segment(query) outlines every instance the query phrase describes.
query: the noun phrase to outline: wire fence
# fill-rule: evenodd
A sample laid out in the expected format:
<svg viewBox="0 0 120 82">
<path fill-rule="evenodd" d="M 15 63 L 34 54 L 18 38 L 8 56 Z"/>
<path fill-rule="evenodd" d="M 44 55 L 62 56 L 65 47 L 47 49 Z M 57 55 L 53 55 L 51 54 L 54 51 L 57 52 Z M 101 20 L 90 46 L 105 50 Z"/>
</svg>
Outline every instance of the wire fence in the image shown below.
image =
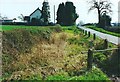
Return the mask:
<svg viewBox="0 0 120 82">
<path fill-rule="evenodd" d="M 92 48 L 87 51 L 83 51 L 79 53 L 84 54 L 88 53 L 87 54 L 87 69 L 90 70 L 92 69 L 93 58 L 93 54 L 97 53 L 98 52 L 112 51 L 115 50 L 120 50 L 120 47 L 116 48 L 108 48 L 108 43 L 109 43 L 107 39 L 105 39 L 104 42 L 103 47 L 104 45 L 104 49 L 102 50 L 94 50 L 94 47 L 92 50 Z M 91 35 L 90 30 L 88 33 L 86 30 L 82 29 L 80 29 L 84 35 L 88 36 L 89 38 Z M 96 34 L 94 32 L 93 36 L 93 40 L 96 40 Z M 119 53 L 118 52 L 118 54 L 119 54 Z"/>
<path fill-rule="evenodd" d="M 88 51 L 84 51 L 81 53 L 87 53 L 88 54 L 87 59 L 87 69 L 90 70 L 92 69 L 92 65 L 93 61 L 94 57 L 93 59 L 93 54 L 99 52 L 111 51 L 116 50 L 120 50 L 120 48 L 111 48 L 109 49 L 99 50 L 95 50 L 89 49 Z M 118 52 L 118 54 L 119 54 L 119 53 Z"/>
</svg>

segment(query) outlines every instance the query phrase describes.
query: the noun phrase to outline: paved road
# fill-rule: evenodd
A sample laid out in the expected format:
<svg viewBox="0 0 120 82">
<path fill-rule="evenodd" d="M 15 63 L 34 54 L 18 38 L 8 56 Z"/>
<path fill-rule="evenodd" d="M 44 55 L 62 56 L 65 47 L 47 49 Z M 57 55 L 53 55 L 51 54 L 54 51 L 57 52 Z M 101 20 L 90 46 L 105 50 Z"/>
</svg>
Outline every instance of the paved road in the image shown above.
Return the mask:
<svg viewBox="0 0 120 82">
<path fill-rule="evenodd" d="M 89 32 L 93 34 L 93 33 L 97 34 L 95 35 L 103 39 L 106 39 L 110 42 L 117 45 L 120 44 L 120 38 L 118 38 L 118 37 L 107 34 L 102 33 L 88 28 L 79 26 L 79 28 L 89 31 L 91 31 Z"/>
</svg>

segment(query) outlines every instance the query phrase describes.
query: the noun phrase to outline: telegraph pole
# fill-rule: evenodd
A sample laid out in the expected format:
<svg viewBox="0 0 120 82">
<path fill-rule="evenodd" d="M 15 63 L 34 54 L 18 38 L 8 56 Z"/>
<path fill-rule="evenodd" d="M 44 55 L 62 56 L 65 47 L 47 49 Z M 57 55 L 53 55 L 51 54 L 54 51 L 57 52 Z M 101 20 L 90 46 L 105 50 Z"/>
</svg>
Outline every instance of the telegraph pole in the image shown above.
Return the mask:
<svg viewBox="0 0 120 82">
<path fill-rule="evenodd" d="M 55 4 L 54 6 L 54 25 L 55 23 Z"/>
<path fill-rule="evenodd" d="M 120 0 L 118 3 L 118 26 L 120 26 Z"/>
</svg>

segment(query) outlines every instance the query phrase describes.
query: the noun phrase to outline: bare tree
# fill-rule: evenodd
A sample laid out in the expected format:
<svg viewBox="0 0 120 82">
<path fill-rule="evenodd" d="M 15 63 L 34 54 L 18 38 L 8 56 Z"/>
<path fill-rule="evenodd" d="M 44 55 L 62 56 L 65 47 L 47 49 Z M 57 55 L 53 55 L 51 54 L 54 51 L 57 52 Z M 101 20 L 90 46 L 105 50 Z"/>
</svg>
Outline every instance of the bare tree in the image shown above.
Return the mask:
<svg viewBox="0 0 120 82">
<path fill-rule="evenodd" d="M 21 15 L 17 17 L 22 21 L 24 21 L 24 17 L 23 14 L 19 14 Z"/>
<path fill-rule="evenodd" d="M 101 21 L 101 17 L 105 12 L 107 14 L 112 12 L 111 7 L 112 3 L 108 2 L 110 1 L 104 0 L 93 0 L 89 2 L 91 5 L 89 9 L 89 11 L 94 10 L 96 9 L 98 13 L 98 23 L 99 25 Z"/>
</svg>

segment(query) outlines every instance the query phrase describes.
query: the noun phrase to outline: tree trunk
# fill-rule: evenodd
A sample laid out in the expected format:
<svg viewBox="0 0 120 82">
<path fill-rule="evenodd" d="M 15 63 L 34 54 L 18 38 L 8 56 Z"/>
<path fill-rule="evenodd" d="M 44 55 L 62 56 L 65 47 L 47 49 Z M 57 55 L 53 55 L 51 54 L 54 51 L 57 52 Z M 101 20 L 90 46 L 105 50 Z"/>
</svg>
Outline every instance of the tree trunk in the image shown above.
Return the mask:
<svg viewBox="0 0 120 82">
<path fill-rule="evenodd" d="M 101 23 L 101 16 L 99 8 L 98 10 L 98 25 L 102 24 Z"/>
</svg>

